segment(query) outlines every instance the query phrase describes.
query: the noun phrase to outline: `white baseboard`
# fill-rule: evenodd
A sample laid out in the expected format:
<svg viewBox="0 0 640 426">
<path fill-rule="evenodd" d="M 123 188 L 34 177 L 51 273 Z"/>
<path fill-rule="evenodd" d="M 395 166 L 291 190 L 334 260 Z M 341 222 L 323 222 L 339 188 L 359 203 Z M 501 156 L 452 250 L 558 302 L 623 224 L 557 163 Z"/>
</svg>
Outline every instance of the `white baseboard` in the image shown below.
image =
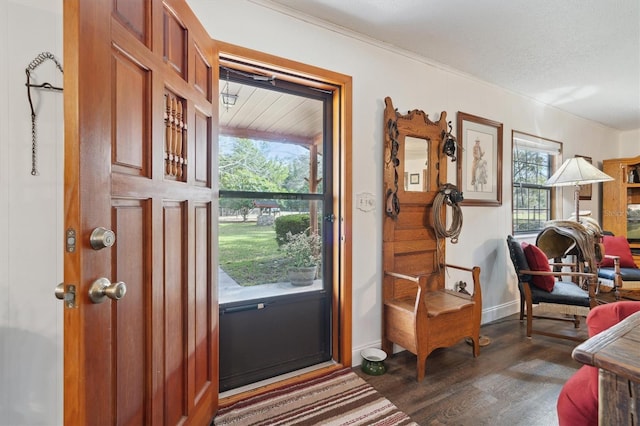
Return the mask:
<svg viewBox="0 0 640 426">
<path fill-rule="evenodd" d="M 482 316 L 481 324 L 484 324 L 495 321 L 519 312 L 520 307 L 519 302 L 519 299 L 514 300 L 500 305 L 497 305 L 487 309 L 483 309 Z"/>
</svg>

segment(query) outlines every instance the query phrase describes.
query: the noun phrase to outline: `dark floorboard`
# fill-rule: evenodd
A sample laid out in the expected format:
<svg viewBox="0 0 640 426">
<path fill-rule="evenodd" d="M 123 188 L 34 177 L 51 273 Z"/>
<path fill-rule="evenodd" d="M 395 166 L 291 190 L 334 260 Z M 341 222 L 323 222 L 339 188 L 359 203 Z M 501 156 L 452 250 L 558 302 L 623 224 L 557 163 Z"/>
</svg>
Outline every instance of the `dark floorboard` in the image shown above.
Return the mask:
<svg viewBox="0 0 640 426">
<path fill-rule="evenodd" d="M 558 395 L 564 383 L 582 365 L 571 358 L 571 352 L 578 343 L 563 339 L 535 335 L 530 339 L 525 336 L 525 324 L 520 322 L 517 314 L 483 326 L 480 334 L 490 338 L 490 345 L 481 348 L 479 358 L 473 358 L 471 346 L 463 341 L 450 348 L 436 350 L 427 358 L 425 379 L 419 384 L 416 380 L 416 357 L 407 351 L 399 352 L 385 361 L 387 372 L 381 376 L 368 376 L 358 368 L 353 368 L 356 372 L 420 425 L 557 425 L 556 403 Z M 537 327 L 563 332 L 586 339 L 587 329 L 583 318 L 580 328 L 576 330 L 571 323 L 543 320 L 536 320 Z"/>
</svg>

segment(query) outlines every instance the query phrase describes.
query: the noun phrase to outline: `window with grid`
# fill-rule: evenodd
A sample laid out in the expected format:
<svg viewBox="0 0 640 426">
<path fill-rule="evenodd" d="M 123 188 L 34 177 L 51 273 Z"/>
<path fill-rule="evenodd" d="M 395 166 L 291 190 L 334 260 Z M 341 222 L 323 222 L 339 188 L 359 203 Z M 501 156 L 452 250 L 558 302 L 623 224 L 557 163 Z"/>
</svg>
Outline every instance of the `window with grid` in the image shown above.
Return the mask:
<svg viewBox="0 0 640 426">
<path fill-rule="evenodd" d="M 553 201 L 554 189 L 544 184 L 552 174 L 555 166 L 558 162 L 561 150 L 561 143 L 525 134 L 514 132 L 512 148 L 513 156 L 512 162 L 513 166 L 513 234 L 534 233 L 541 231 L 545 222 L 554 218 Z"/>
</svg>

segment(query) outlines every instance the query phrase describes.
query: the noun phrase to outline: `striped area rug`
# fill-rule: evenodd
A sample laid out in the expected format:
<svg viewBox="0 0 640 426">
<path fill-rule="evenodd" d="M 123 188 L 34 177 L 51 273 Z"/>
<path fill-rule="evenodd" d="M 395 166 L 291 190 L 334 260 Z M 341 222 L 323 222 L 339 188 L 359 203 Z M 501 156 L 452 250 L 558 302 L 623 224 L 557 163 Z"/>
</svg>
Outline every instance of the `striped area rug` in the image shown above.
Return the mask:
<svg viewBox="0 0 640 426">
<path fill-rule="evenodd" d="M 261 395 L 241 401 L 219 410 L 213 425 L 347 425 L 351 426 L 364 425 L 392 426 L 397 425 L 417 425 L 408 416 L 380 394 L 371 386 L 349 369 L 342 369 L 325 376 L 265 393 Z"/>
</svg>

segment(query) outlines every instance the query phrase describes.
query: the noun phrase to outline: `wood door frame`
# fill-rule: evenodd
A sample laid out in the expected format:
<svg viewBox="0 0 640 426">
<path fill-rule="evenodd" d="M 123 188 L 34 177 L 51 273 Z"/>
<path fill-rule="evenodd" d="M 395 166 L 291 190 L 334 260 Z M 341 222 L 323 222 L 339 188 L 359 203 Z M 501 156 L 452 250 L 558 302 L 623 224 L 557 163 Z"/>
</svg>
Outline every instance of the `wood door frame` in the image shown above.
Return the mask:
<svg viewBox="0 0 640 426">
<path fill-rule="evenodd" d="M 351 366 L 352 360 L 352 237 L 351 233 L 352 213 L 352 77 L 250 49 L 219 41 L 215 41 L 218 51 L 219 64 L 238 68 L 236 61 L 247 65 L 246 71 L 253 71 L 252 64 L 257 68 L 267 67 L 275 71 L 277 78 L 323 89 L 328 89 L 334 92 L 333 100 L 334 122 L 333 126 L 334 172 L 334 209 L 338 226 L 334 226 L 334 255 L 332 321 L 332 334 L 333 356 L 334 365 L 326 367 L 266 386 L 238 394 L 219 400 L 219 406 L 226 406 L 244 398 L 260 394 L 272 389 L 325 374 L 329 371 Z"/>
</svg>

